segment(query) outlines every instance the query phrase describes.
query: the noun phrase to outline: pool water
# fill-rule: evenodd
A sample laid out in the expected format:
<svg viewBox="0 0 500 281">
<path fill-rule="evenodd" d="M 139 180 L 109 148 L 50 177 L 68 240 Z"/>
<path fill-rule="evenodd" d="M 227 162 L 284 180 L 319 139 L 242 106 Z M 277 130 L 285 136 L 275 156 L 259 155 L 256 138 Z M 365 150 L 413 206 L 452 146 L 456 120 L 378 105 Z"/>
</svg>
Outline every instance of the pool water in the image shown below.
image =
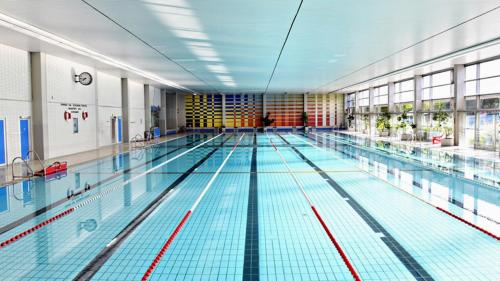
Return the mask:
<svg viewBox="0 0 500 281">
<path fill-rule="evenodd" d="M 411 162 L 396 155 L 382 154 L 332 134 L 305 135 L 285 133 L 247 134 L 193 134 L 134 151 L 72 167 L 66 174 L 50 180 L 38 179 L 0 188 L 0 243 L 11 241 L 0 245 L 0 280 L 141 280 L 169 238 L 205 188 L 213 180 L 199 203 L 152 270 L 149 280 L 354 280 L 349 262 L 362 280 L 500 280 L 500 246 L 497 238 L 500 234 L 499 190 L 494 187 L 425 165 Z M 326 232 L 331 232 L 347 259 L 343 259 Z M 311 208 L 313 204 L 323 220 L 323 226 Z"/>
</svg>

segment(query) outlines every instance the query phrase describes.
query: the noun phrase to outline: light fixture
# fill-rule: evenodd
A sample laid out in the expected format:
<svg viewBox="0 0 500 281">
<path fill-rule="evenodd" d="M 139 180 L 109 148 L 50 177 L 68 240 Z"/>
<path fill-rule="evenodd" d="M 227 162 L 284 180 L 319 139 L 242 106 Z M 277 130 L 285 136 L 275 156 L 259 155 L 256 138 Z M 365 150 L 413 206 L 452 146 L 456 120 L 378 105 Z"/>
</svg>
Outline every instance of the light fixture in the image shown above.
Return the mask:
<svg viewBox="0 0 500 281">
<path fill-rule="evenodd" d="M 57 46 L 78 54 L 88 57 L 109 65 L 131 72 L 143 77 L 174 88 L 191 92 L 193 91 L 172 81 L 163 78 L 157 75 L 140 69 L 127 64 L 92 50 L 73 42 L 46 31 L 13 18 L 4 14 L 0 13 L 0 26 L 3 26 L 15 31 Z"/>
</svg>

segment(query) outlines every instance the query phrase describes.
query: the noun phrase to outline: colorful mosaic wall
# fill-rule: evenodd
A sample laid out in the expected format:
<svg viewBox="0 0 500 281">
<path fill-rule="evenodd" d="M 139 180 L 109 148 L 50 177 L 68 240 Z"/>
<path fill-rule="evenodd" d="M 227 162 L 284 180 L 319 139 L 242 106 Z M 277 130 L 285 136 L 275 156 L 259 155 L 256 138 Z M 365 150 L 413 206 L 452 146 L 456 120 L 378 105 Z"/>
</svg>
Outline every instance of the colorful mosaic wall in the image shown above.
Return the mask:
<svg viewBox="0 0 500 281">
<path fill-rule="evenodd" d="M 343 119 L 343 103 L 344 103 L 342 94 L 307 94 L 307 111 L 309 118 L 308 122 L 308 126 L 319 127 L 339 127 Z M 318 116 L 315 120 L 314 116 Z"/>
<path fill-rule="evenodd" d="M 260 94 L 227 94 L 224 96 L 217 94 L 208 94 L 203 95 L 185 95 L 186 124 L 188 128 L 200 128 L 221 127 L 223 124 L 223 99 L 225 99 L 224 118 L 225 116 L 225 126 L 229 128 L 256 127 L 262 127 L 263 105 L 263 100 L 264 96 Z M 309 118 L 308 122 L 308 126 L 317 127 L 337 127 L 341 125 L 343 117 L 344 98 L 342 94 L 306 94 L 307 104 L 307 110 Z M 283 127 L 284 126 L 303 126 L 301 118 L 304 107 L 304 95 L 300 94 L 269 94 L 265 96 L 266 102 L 266 111 L 270 113 L 270 118 L 275 120 L 273 126 Z"/>
<path fill-rule="evenodd" d="M 266 102 L 266 108 L 267 112 L 270 112 L 270 118 L 276 121 L 272 124 L 277 127 L 284 126 L 303 126 L 301 119 L 302 112 L 304 111 L 304 103 L 302 94 L 270 94 L 265 96 Z"/>
<path fill-rule="evenodd" d="M 199 128 L 222 127 L 222 96 L 218 94 L 204 94 L 202 95 L 185 95 L 186 127 Z"/>
<path fill-rule="evenodd" d="M 239 94 L 235 95 L 231 94 L 225 94 L 225 123 L 226 127 L 230 128 L 253 127 L 262 127 L 262 95 L 258 94 Z"/>
</svg>

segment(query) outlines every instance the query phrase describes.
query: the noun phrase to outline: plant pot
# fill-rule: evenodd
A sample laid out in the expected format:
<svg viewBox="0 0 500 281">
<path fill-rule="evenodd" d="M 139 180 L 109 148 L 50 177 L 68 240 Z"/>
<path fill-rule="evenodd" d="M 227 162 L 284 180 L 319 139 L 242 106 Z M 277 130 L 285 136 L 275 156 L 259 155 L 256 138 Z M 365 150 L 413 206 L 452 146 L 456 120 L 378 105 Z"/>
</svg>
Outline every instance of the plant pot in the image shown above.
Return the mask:
<svg viewBox="0 0 500 281">
<path fill-rule="evenodd" d="M 451 138 L 445 138 L 441 139 L 441 145 L 442 147 L 453 146 L 453 140 L 455 139 Z"/>
<path fill-rule="evenodd" d="M 388 137 L 389 135 L 389 131 L 381 131 L 383 132 L 379 132 L 379 136 L 382 137 Z"/>
<path fill-rule="evenodd" d="M 426 141 L 429 139 L 429 133 L 427 132 L 423 132 L 423 140 Z"/>
<path fill-rule="evenodd" d="M 401 140 L 403 141 L 407 141 L 411 140 L 411 136 L 413 135 L 410 134 L 404 133 L 402 134 L 401 135 Z"/>
<path fill-rule="evenodd" d="M 308 126 L 304 126 L 304 132 L 307 133 L 309 132 L 309 127 Z"/>
</svg>

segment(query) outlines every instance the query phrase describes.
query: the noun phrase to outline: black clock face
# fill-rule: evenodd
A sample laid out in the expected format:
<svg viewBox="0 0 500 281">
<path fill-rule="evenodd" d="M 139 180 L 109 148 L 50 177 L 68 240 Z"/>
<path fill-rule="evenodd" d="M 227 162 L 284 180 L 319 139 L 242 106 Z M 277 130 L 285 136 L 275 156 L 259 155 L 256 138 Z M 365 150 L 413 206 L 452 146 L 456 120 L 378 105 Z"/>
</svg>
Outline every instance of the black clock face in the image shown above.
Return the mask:
<svg viewBox="0 0 500 281">
<path fill-rule="evenodd" d="M 87 72 L 83 72 L 78 76 L 79 78 L 79 82 L 83 85 L 90 85 L 92 82 L 92 78 L 91 74 Z"/>
</svg>

